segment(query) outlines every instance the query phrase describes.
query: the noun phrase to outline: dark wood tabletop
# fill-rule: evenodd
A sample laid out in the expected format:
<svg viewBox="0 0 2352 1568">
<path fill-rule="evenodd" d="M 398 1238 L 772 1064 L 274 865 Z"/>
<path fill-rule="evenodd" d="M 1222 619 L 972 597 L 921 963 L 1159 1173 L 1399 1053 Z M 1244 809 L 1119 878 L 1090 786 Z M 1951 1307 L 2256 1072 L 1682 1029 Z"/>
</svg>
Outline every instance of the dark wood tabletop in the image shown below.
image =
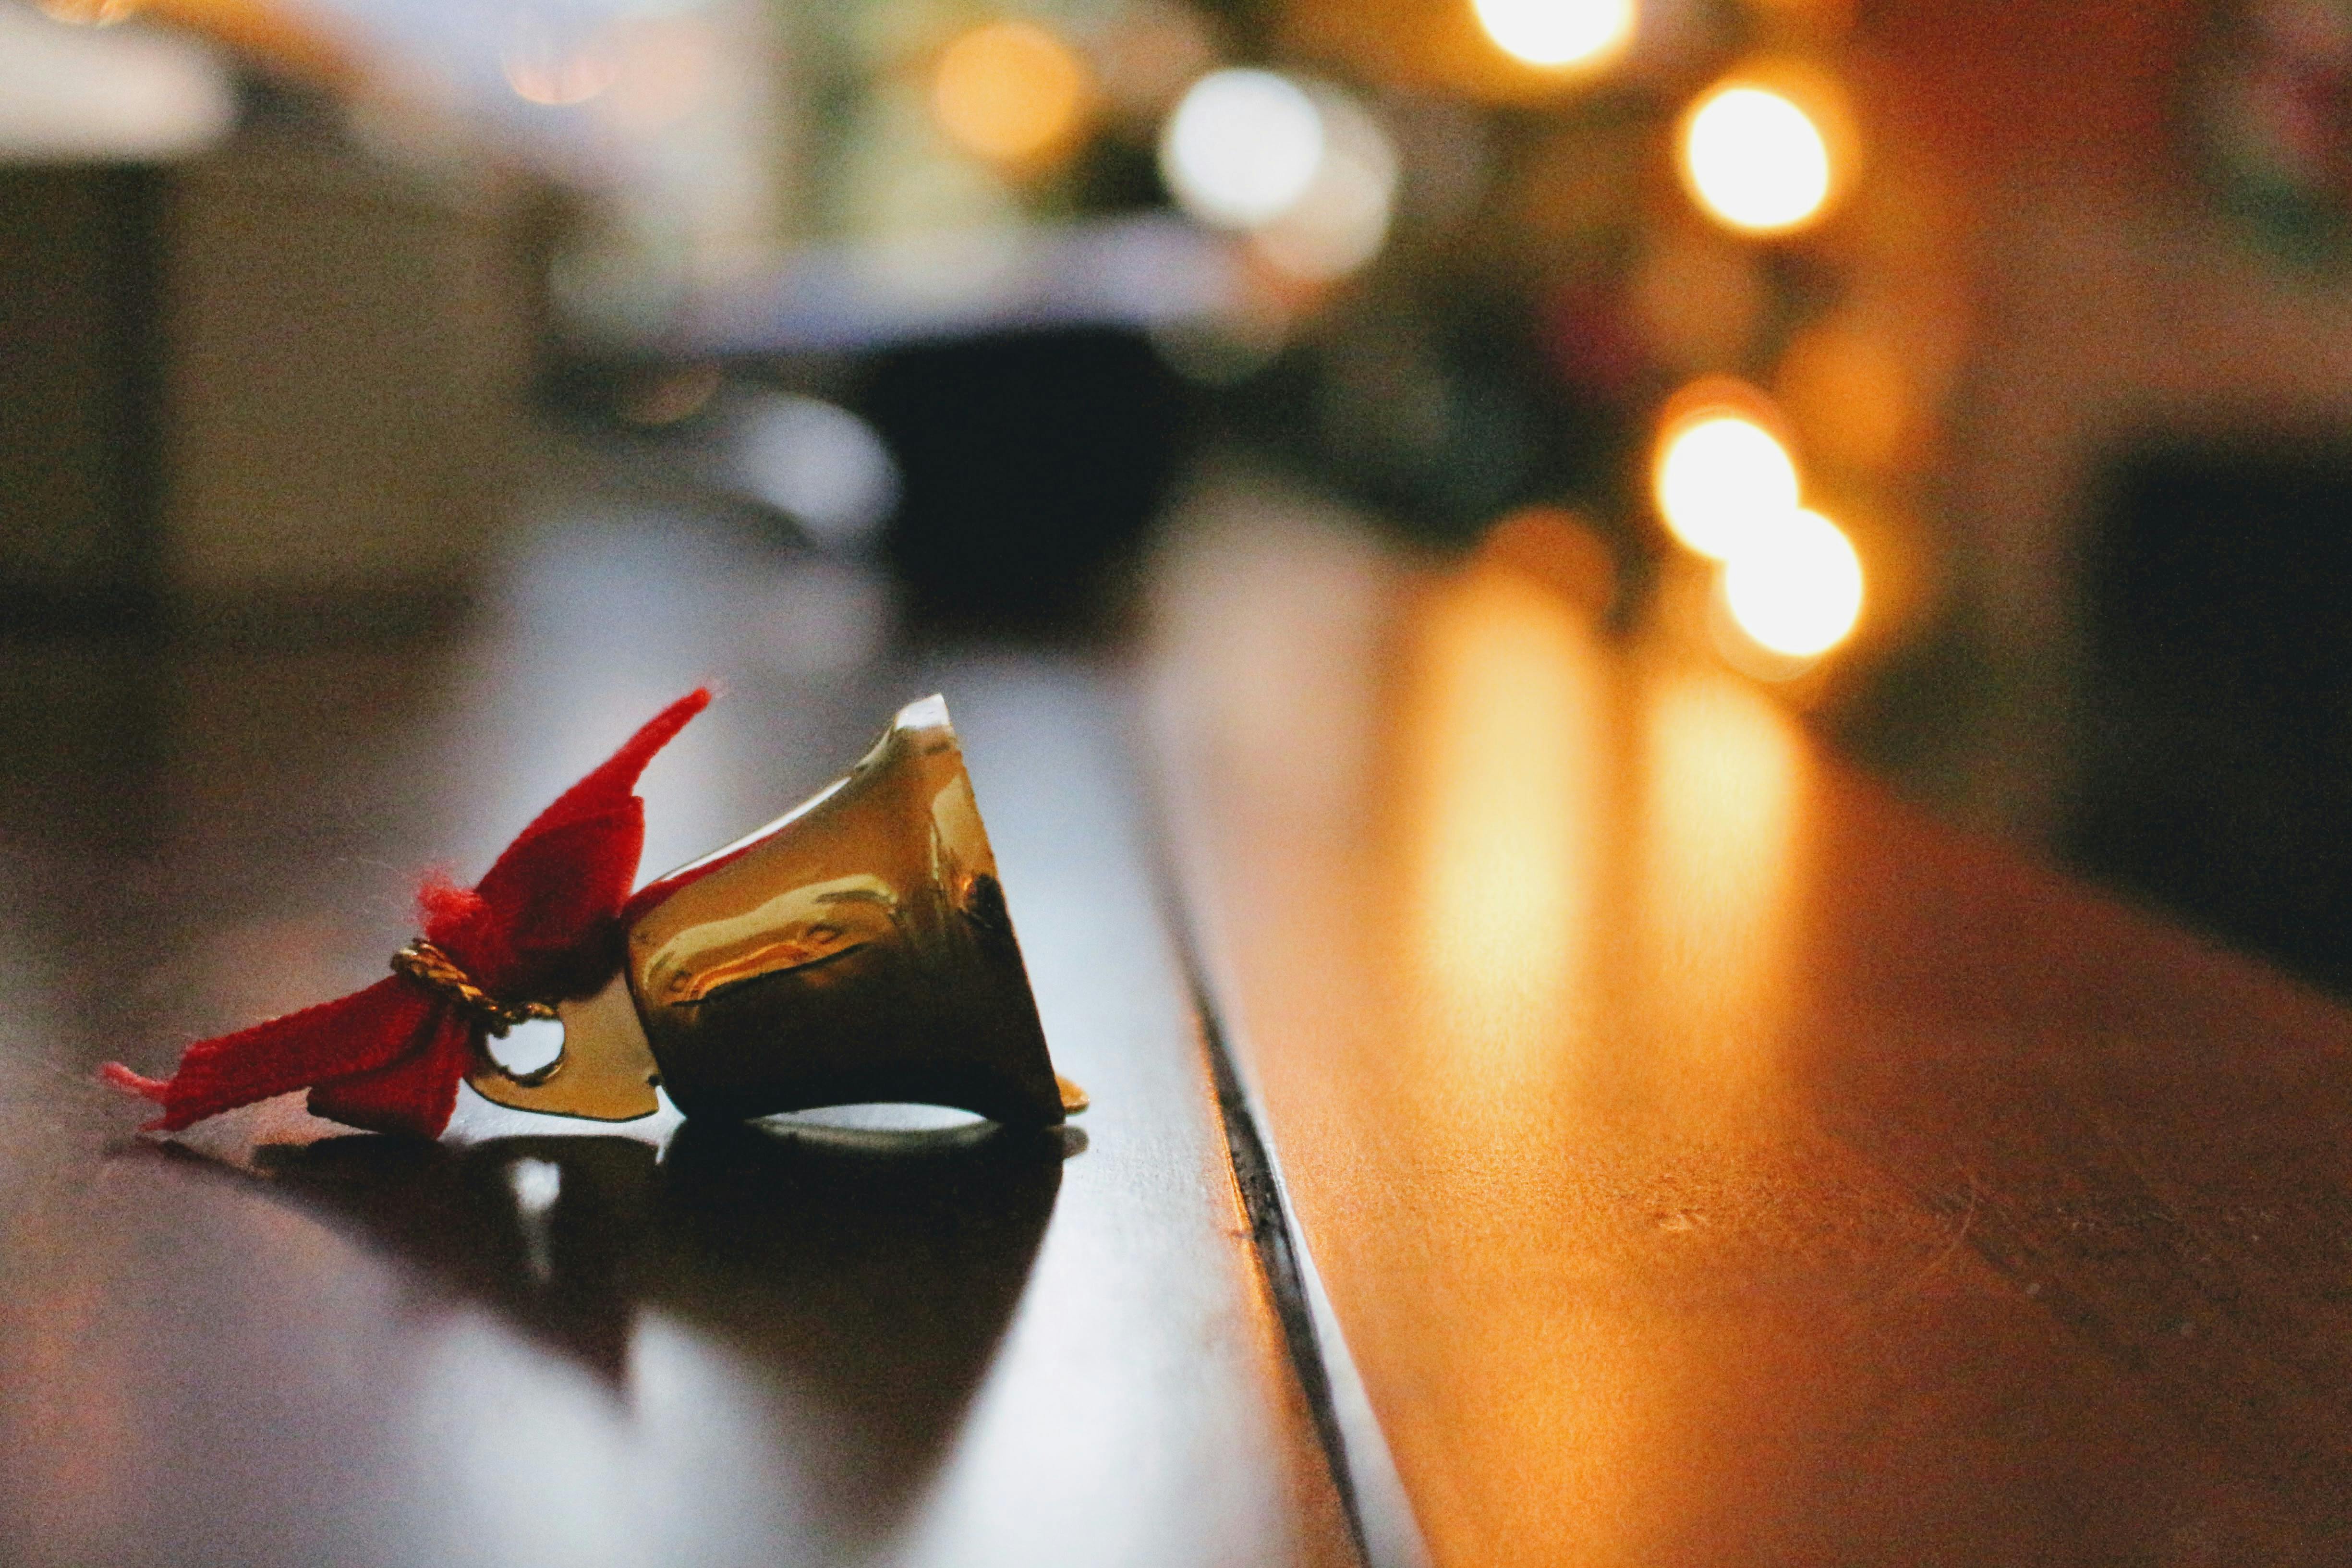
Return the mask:
<svg viewBox="0 0 2352 1568">
<path fill-rule="evenodd" d="M 1828 757 L 1784 702 L 1661 630 L 1604 631 L 1567 569 L 1418 563 L 1262 483 L 1205 490 L 1161 558 L 1140 670 L 1033 651 L 906 657 L 878 580 L 737 527 L 572 497 L 530 531 L 447 631 L 382 646 L 240 637 L 0 647 L 0 1532 L 9 1563 L 2326 1563 L 2352 1544 L 2352 1015 L 2268 970 L 1927 817 Z M 525 819 L 668 697 L 714 677 L 726 695 L 647 774 L 653 870 L 718 845 L 837 773 L 900 701 L 944 689 L 963 737 L 1058 1066 L 1095 1096 L 1076 1133 L 1044 1140 L 883 1110 L 727 1129 L 663 1119 L 600 1131 L 466 1101 L 438 1144 L 343 1134 L 276 1101 L 162 1144 L 90 1073 L 106 1058 L 160 1071 L 186 1040 L 368 983 L 407 935 L 419 871 L 477 872 Z"/>
<path fill-rule="evenodd" d="M 887 589 L 870 574 L 747 531 L 572 495 L 483 584 L 483 603 L 444 633 L 376 647 L 242 634 L 139 647 L 66 642 L 0 648 L 0 1563 L 32 1564 L 1347 1563 L 1351 1532 L 1240 1206 L 1198 1022 L 1129 784 L 1115 687 L 1082 658 L 985 652 L 915 663 L 895 652 Z M 730 841 L 847 768 L 899 703 L 943 689 L 961 731 L 1057 1066 L 1092 1092 L 1093 1109 L 1057 1138 L 875 1111 L 730 1128 L 662 1119 L 608 1129 L 502 1110 L 470 1096 L 438 1144 L 347 1134 L 277 1100 L 160 1144 L 133 1135 L 142 1111 L 92 1080 L 103 1058 L 161 1072 L 188 1040 L 367 984 L 410 934 L 415 878 L 439 865 L 469 881 L 529 817 L 665 701 L 708 679 L 723 697 L 648 773 L 649 874 Z"/>
<path fill-rule="evenodd" d="M 1614 636 L 1580 602 L 1575 560 L 1415 566 L 1307 504 L 1245 487 L 1209 496 L 1163 578 L 1151 677 L 1160 766 L 1220 1009 L 1335 1318 L 1437 1564 L 2331 1563 L 2352 1557 L 2352 1014 L 2254 963 L 1916 811 L 1827 755 L 1784 702 L 1664 630 Z"/>
</svg>

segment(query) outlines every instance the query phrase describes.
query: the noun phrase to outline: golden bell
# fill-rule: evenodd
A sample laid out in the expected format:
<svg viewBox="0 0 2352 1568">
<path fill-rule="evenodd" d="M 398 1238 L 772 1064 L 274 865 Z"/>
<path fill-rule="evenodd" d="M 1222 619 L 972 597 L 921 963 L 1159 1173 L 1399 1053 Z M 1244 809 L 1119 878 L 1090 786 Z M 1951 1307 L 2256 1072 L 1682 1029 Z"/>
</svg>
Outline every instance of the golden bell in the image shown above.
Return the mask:
<svg viewBox="0 0 2352 1568">
<path fill-rule="evenodd" d="M 596 995 L 558 1005 L 564 1047 L 545 1068 L 516 1074 L 480 1052 L 467 1079 L 486 1099 L 518 1109 L 604 1121 L 632 1120 L 658 1110 L 657 1084 L 687 1116 L 750 1119 L 789 1110 L 866 1102 L 912 1102 L 961 1108 L 1010 1125 L 1052 1125 L 1086 1105 L 1084 1094 L 1055 1075 L 989 844 L 943 699 L 934 696 L 907 706 L 856 769 L 783 817 L 661 879 L 680 884 L 633 920 L 620 973 Z"/>
</svg>

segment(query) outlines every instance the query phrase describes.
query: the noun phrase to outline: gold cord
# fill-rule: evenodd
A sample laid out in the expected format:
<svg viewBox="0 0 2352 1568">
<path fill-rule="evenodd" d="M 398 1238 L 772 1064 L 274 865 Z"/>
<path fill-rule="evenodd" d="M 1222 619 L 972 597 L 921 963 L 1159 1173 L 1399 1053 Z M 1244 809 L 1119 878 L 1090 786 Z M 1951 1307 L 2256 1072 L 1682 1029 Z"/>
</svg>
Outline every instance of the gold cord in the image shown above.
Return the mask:
<svg viewBox="0 0 2352 1568">
<path fill-rule="evenodd" d="M 481 1018 L 489 1035 L 501 1037 L 514 1026 L 527 1021 L 551 1019 L 558 1016 L 551 1005 L 533 1001 L 507 1005 L 480 989 L 444 951 L 421 936 L 409 942 L 392 957 L 391 968 L 444 994 Z"/>
</svg>

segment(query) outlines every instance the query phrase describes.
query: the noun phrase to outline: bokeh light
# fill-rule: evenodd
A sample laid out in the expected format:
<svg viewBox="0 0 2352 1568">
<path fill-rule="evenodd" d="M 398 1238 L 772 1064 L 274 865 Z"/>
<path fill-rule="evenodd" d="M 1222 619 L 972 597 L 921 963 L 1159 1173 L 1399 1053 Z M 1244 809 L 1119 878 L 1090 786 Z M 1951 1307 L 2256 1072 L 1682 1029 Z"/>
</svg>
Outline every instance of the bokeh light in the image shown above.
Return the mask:
<svg viewBox="0 0 2352 1568">
<path fill-rule="evenodd" d="M 1256 228 L 1255 249 L 1274 268 L 1302 280 L 1319 281 L 1340 277 L 1365 265 L 1384 244 L 1393 213 L 1400 163 L 1395 146 L 1380 123 L 1354 100 L 1327 84 L 1314 83 L 1305 89 L 1322 125 L 1321 151 L 1311 177 L 1297 199 L 1276 217 Z"/>
<path fill-rule="evenodd" d="M 721 113 L 733 84 L 728 83 L 723 58 L 729 47 L 709 16 L 689 13 L 673 16 L 640 15 L 624 17 L 614 26 L 614 54 L 620 68 L 610 90 L 597 99 L 597 112 L 604 122 L 629 138 L 646 138 L 718 106 Z"/>
<path fill-rule="evenodd" d="M 526 9 L 516 16 L 509 47 L 501 58 L 501 68 L 511 90 L 528 102 L 547 107 L 567 107 L 584 103 L 608 89 L 620 73 L 614 37 L 608 28 L 588 28 L 572 16 L 550 9 Z"/>
<path fill-rule="evenodd" d="M 1822 654 L 1842 641 L 1856 624 L 1863 605 L 1864 579 L 1858 557 L 1846 535 L 1827 519 L 1811 510 L 1794 510 L 1760 527 L 1726 565 L 1723 580 L 1724 600 L 1739 630 L 1767 650 L 1796 658 Z"/>
<path fill-rule="evenodd" d="M 159 28 L 65 27 L 21 7 L 0 5 L 0 144 L 19 163 L 58 161 L 141 163 L 182 158 L 216 143 L 232 132 L 239 117 L 235 69 L 228 53 L 182 32 Z"/>
<path fill-rule="evenodd" d="M 1244 229 L 1258 227 L 1281 216 L 1305 196 L 1324 159 L 1325 132 L 1322 115 L 1303 88 L 1276 73 L 1238 67 L 1209 73 L 1187 90 L 1163 129 L 1160 152 L 1162 173 L 1173 195 L 1188 214 L 1212 226 Z"/>
<path fill-rule="evenodd" d="M 869 538 L 898 508 L 902 484 L 899 468 L 877 432 L 867 422 L 840 406 L 806 395 L 766 391 L 745 394 L 732 412 L 726 459 L 732 486 L 782 510 L 823 544 L 848 547 Z"/>
<path fill-rule="evenodd" d="M 1045 28 L 1026 21 L 1004 20 L 982 25 L 958 37 L 940 55 L 932 81 L 931 105 L 940 125 L 958 145 L 992 161 L 1012 164 L 1036 161 L 1069 143 L 1085 115 L 1088 92 L 1087 72 L 1071 49 Z"/>
<path fill-rule="evenodd" d="M 1707 556 L 1727 560 L 1743 551 L 1759 530 L 1796 511 L 1801 489 L 1795 464 L 1780 440 L 1756 420 L 1729 408 L 1705 408 L 1668 424 L 1661 437 L 1654 470 L 1655 500 L 1671 532 L 1689 549 Z"/>
<path fill-rule="evenodd" d="M 1831 195 L 1832 174 L 1830 146 L 1821 128 L 1790 98 L 1762 86 L 1735 83 L 1719 86 L 1702 98 L 1685 121 L 1682 141 L 1682 166 L 1692 191 L 1706 212 L 1728 226 L 1746 232 L 1776 233 L 1798 227 L 1819 215 Z"/>
<path fill-rule="evenodd" d="M 1474 9 L 1482 26 L 1497 47 L 1525 63 L 1546 68 L 1592 65 L 1612 57 L 1633 35 L 1636 16 L 1633 0 L 1474 0 Z"/>
</svg>

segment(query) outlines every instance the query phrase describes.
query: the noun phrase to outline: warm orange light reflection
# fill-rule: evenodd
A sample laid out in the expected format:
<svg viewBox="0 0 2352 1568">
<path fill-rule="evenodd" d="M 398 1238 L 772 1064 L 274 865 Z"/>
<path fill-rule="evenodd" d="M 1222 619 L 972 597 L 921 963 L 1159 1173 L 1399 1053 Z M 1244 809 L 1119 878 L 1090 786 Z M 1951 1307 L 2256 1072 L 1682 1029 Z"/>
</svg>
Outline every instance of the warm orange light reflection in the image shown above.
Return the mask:
<svg viewBox="0 0 2352 1568">
<path fill-rule="evenodd" d="M 1796 466 L 1782 442 L 1756 416 L 1734 406 L 1703 405 L 1669 418 L 1661 432 L 1654 467 L 1654 499 L 1669 529 L 1684 545 L 1704 555 L 1724 560 L 1735 554 L 1765 525 L 1797 510 L 1800 489 Z"/>
<path fill-rule="evenodd" d="M 1915 1223 L 1880 1177 L 1819 1135 L 1821 1079 L 1791 1070 L 1792 1005 L 1810 956 L 1834 968 L 1844 931 L 1808 913 L 1808 752 L 1780 705 L 1726 672 L 1609 645 L 1561 595 L 1485 565 L 1401 601 L 1391 567 L 1368 570 L 1360 533 L 1261 508 L 1215 513 L 1227 542 L 1201 542 L 1171 620 L 1189 626 L 1170 673 L 1213 689 L 1161 751 L 1199 811 L 1182 839 L 1207 847 L 1197 864 L 1300 1215 L 1409 1492 L 1425 1500 L 1430 1557 L 1444 1563 L 1620 1565 L 1718 1559 L 1763 1517 L 1798 1531 L 1845 1451 L 1822 1449 L 1818 1433 L 1869 1430 L 1886 1374 L 1852 1376 L 1853 1335 L 1881 1330 L 1780 1263 L 1819 1257 L 1905 1287 L 1948 1238 L 1927 1224 L 1924 1250 L 1874 1255 L 1862 1237 Z M 1557 518 L 1498 533 L 1495 553 L 1560 555 L 1570 523 Z M 1258 744 L 1237 714 L 1279 712 Z M 1290 732 L 1299 712 L 1331 716 L 1315 734 Z M 1397 626 L 1397 645 L 1342 628 Z"/>
<path fill-rule="evenodd" d="M 1734 81 L 1716 88 L 1700 100 L 1685 119 L 1682 137 L 1682 164 L 1685 179 L 1702 206 L 1723 223 L 1744 231 L 1776 234 L 1798 227 L 1820 215 L 1832 190 L 1832 150 L 1820 126 L 1790 98 L 1767 86 Z"/>
<path fill-rule="evenodd" d="M 1802 433 L 1808 451 L 1824 462 L 1862 469 L 1894 469 L 1917 461 L 1928 422 L 1921 415 L 1913 359 L 1890 330 L 1850 322 L 1831 322 L 1796 335 L 1776 371 L 1775 391 Z"/>
<path fill-rule="evenodd" d="M 1755 247 L 1703 223 L 1678 223 L 1648 247 L 1635 271 L 1628 301 L 1633 320 L 1646 343 L 1665 365 L 1690 371 L 1738 364 L 1745 360 L 1771 304 L 1769 280 Z"/>
<path fill-rule="evenodd" d="M 142 9 L 143 0 L 36 0 L 38 9 L 55 20 L 75 26 L 109 26 L 127 20 Z"/>
<path fill-rule="evenodd" d="M 1565 508 L 1538 504 L 1517 508 L 1496 521 L 1480 548 L 1481 558 L 1526 574 L 1587 615 L 1595 618 L 1607 615 L 1618 595 L 1618 567 L 1614 551 L 1586 517 Z"/>
<path fill-rule="evenodd" d="M 1406 896 L 1418 997 L 1434 1005 L 1424 1026 L 1463 1070 L 1480 1074 L 1494 1093 L 1556 1058 L 1571 1026 L 1571 995 L 1589 945 L 1600 754 L 1600 656 L 1585 618 L 1564 599 L 1507 565 L 1481 565 L 1433 591 L 1420 619 L 1413 696 L 1404 733 L 1410 738 L 1411 888 Z"/>
<path fill-rule="evenodd" d="M 1010 164 L 1033 161 L 1057 150 L 1070 140 L 1084 113 L 1087 93 L 1087 73 L 1074 53 L 1049 31 L 1030 22 L 1009 20 L 986 24 L 960 36 L 940 56 L 932 82 L 932 108 L 941 128 L 961 147 L 991 160 Z"/>
<path fill-rule="evenodd" d="M 1647 952 L 1642 969 L 1659 995 L 1674 997 L 1672 1010 L 1659 1015 L 1654 1038 L 1680 1040 L 1682 1050 L 1657 1064 L 1663 1085 L 1689 1113 L 1749 1112 L 1734 1090 L 1744 1085 L 1766 1092 L 1772 1080 L 1769 1045 L 1786 978 L 1786 904 L 1790 892 L 1799 753 L 1791 721 L 1760 693 L 1727 676 L 1680 669 L 1657 673 L 1643 690 L 1642 822 L 1636 838 L 1647 850 L 1639 889 Z M 1694 1083 L 1712 1083 L 1721 1094 L 1691 1095 Z"/>
</svg>

